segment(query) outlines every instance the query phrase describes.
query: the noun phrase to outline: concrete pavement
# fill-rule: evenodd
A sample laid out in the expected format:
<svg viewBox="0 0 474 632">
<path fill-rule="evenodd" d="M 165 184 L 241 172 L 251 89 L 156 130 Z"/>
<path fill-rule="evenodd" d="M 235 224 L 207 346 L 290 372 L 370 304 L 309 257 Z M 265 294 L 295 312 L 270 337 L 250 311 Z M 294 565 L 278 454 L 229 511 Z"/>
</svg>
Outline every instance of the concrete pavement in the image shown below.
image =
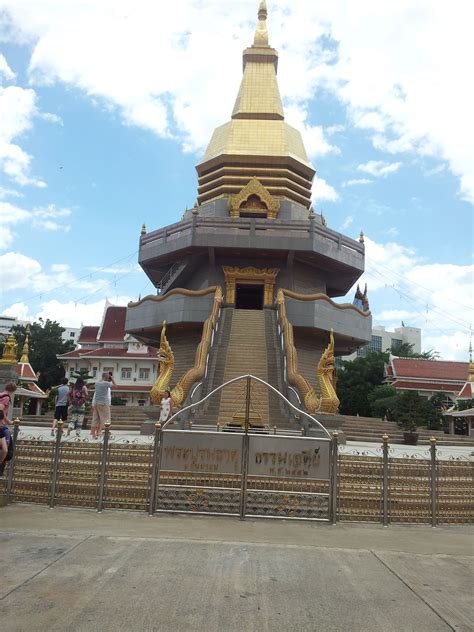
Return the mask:
<svg viewBox="0 0 474 632">
<path fill-rule="evenodd" d="M 286 630 L 305 631 L 416 631 L 472 630 L 473 528 L 467 527 L 432 528 L 421 526 L 336 525 L 274 520 L 239 520 L 220 517 L 161 515 L 151 518 L 147 514 L 109 511 L 102 514 L 85 510 L 48 508 L 16 504 L 0 510 L 0 564 L 2 579 L 0 586 L 0 627 L 10 631 L 129 631 L 234 631 Z"/>
</svg>

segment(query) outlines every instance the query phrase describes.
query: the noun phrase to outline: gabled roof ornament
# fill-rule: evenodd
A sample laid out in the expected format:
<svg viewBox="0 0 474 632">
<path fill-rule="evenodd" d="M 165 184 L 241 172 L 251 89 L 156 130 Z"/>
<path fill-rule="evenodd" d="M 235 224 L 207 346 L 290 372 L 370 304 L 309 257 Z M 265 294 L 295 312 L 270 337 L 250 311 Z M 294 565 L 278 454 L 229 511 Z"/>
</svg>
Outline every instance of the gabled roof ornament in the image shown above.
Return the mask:
<svg viewBox="0 0 474 632">
<path fill-rule="evenodd" d="M 256 30 L 254 40 L 254 46 L 268 46 L 268 34 L 266 22 L 267 17 L 267 13 L 266 0 L 261 0 L 258 11 L 258 19 L 259 21 Z"/>
</svg>

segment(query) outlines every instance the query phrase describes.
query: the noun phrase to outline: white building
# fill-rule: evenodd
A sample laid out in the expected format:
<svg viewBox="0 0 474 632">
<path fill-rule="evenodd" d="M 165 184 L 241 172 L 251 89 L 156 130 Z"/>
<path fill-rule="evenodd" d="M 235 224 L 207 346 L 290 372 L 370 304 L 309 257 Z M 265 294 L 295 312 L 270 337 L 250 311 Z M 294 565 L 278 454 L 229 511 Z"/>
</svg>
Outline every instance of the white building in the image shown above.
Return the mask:
<svg viewBox="0 0 474 632">
<path fill-rule="evenodd" d="M 77 348 L 78 344 L 78 340 L 81 329 L 82 328 L 74 328 L 66 327 L 64 333 L 63 331 L 62 338 L 63 342 L 67 342 L 70 341 L 74 342 L 74 343 Z"/>
<path fill-rule="evenodd" d="M 129 335 L 125 333 L 125 325 L 126 307 L 115 306 L 106 304 L 101 326 L 83 326 L 77 338 L 79 348 L 57 357 L 63 362 L 67 377 L 71 377 L 81 369 L 86 369 L 93 378 L 99 379 L 103 372 L 112 372 L 117 385 L 112 391 L 112 397 L 119 397 L 127 405 L 143 406 L 150 404 L 149 393 L 152 386 L 156 380 L 159 363 L 157 356 L 157 349 L 144 345 Z"/>
<path fill-rule="evenodd" d="M 30 324 L 26 321 L 20 320 L 15 317 L 0 315 L 0 341 L 5 339 L 9 334 L 12 327 L 18 325 L 25 325 Z M 63 343 L 72 340 L 77 348 L 77 340 L 79 336 L 80 328 L 74 328 L 66 327 L 64 332 L 62 333 L 62 337 Z"/>
<path fill-rule="evenodd" d="M 396 354 L 396 346 L 406 343 L 412 345 L 413 352 L 417 353 L 421 353 L 421 328 L 409 327 L 403 325 L 394 329 L 394 331 L 387 331 L 385 326 L 374 326 L 372 330 L 372 339 L 370 343 L 348 356 L 343 356 L 341 360 L 353 360 L 357 357 L 365 356 L 369 351 L 382 352 L 393 350 Z"/>
</svg>

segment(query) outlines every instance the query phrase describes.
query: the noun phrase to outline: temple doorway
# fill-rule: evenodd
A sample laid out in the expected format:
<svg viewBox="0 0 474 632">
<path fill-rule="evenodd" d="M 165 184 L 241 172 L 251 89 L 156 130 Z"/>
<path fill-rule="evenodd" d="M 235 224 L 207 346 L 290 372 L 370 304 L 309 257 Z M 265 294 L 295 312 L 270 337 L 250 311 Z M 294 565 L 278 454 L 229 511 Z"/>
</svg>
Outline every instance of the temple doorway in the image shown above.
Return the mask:
<svg viewBox="0 0 474 632">
<path fill-rule="evenodd" d="M 264 295 L 264 284 L 258 284 L 254 285 L 250 284 L 240 284 L 236 283 L 236 296 L 235 307 L 238 309 L 248 309 L 259 310 L 263 309 Z"/>
</svg>

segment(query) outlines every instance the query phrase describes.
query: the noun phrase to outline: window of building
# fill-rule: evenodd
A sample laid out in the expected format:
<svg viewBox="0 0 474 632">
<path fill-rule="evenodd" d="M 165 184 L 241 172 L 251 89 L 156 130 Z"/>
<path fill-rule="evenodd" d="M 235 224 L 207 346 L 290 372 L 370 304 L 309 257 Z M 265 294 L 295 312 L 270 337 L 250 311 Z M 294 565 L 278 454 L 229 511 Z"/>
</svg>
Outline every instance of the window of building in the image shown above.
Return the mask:
<svg viewBox="0 0 474 632">
<path fill-rule="evenodd" d="M 97 376 L 97 367 L 93 367 L 92 370 L 92 376 L 95 377 Z"/>
<path fill-rule="evenodd" d="M 392 348 L 394 349 L 402 345 L 403 343 L 404 342 L 400 339 L 392 338 L 391 345 Z"/>
<path fill-rule="evenodd" d="M 121 378 L 125 380 L 127 380 L 131 379 L 132 372 L 132 368 L 130 367 L 123 367 L 121 370 Z"/>
<path fill-rule="evenodd" d="M 379 336 L 372 335 L 372 339 L 370 345 L 370 350 L 376 352 L 381 352 L 382 350 L 382 338 L 383 337 Z"/>
<path fill-rule="evenodd" d="M 73 338 L 75 337 L 75 332 L 70 332 L 70 337 Z"/>
<path fill-rule="evenodd" d="M 113 367 L 104 367 L 102 372 L 113 373 Z"/>
<path fill-rule="evenodd" d="M 139 368 L 139 379 L 142 380 L 149 380 L 150 370 L 149 368 Z"/>
<path fill-rule="evenodd" d="M 367 345 L 358 349 L 357 350 L 357 357 L 365 357 L 371 348 L 371 345 Z"/>
<path fill-rule="evenodd" d="M 75 372 L 74 369 L 70 369 L 69 371 L 69 375 L 71 378 L 74 373 Z"/>
</svg>

